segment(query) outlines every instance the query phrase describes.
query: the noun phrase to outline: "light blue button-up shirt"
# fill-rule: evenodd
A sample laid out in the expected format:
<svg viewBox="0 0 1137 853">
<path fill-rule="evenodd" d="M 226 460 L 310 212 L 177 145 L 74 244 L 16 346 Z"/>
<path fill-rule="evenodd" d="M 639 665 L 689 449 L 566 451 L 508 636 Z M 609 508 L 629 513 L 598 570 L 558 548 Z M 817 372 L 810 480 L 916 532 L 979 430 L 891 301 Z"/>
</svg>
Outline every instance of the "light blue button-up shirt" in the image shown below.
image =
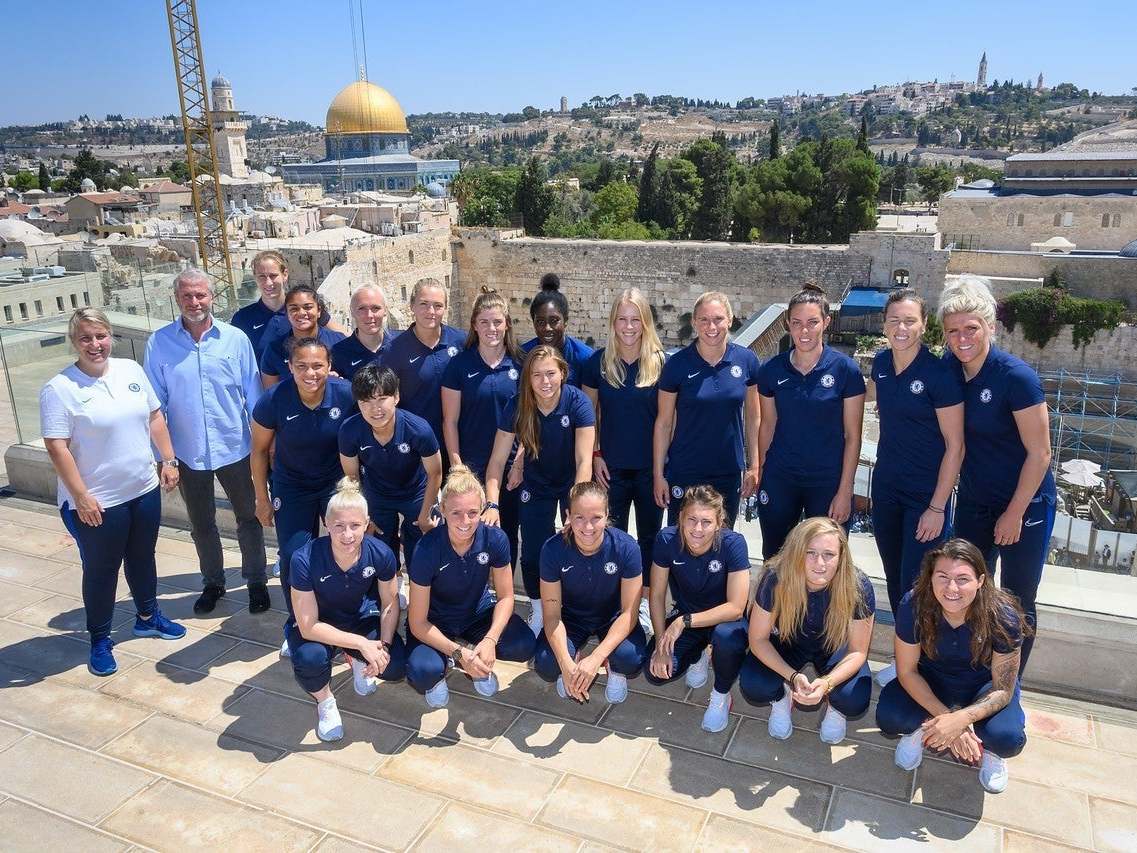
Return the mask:
<svg viewBox="0 0 1137 853">
<path fill-rule="evenodd" d="M 144 368 L 160 401 L 167 420 L 175 454 L 182 463 L 195 470 L 215 470 L 249 456 L 251 449 L 251 415 L 262 390 L 252 344 L 244 332 L 214 318 L 210 329 L 196 343 L 179 318 L 152 334 L 146 345 Z"/>
</svg>

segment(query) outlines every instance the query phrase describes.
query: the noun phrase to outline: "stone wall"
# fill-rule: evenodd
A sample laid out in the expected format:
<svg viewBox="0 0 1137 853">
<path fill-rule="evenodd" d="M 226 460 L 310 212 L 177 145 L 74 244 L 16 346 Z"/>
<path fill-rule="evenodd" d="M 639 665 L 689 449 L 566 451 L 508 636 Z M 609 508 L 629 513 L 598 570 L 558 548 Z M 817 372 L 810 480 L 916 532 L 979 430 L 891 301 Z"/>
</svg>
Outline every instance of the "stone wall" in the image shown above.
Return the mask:
<svg viewBox="0 0 1137 853">
<path fill-rule="evenodd" d="M 1016 355 L 1037 368 L 1054 369 L 1064 368 L 1071 370 L 1110 374 L 1118 372 L 1127 378 L 1137 378 L 1137 363 L 1133 362 L 1137 351 L 1137 326 L 1124 325 L 1110 331 L 1099 331 L 1084 347 L 1074 348 L 1071 329 L 1065 327 L 1041 349 L 1025 339 L 1021 325 L 1012 333 L 999 324 L 996 340 L 998 346 Z"/>
<path fill-rule="evenodd" d="M 759 245 L 685 241 L 614 241 L 531 238 L 497 230 L 459 228 L 454 231 L 454 284 L 452 295 L 451 322 L 462 326 L 481 287 L 488 286 L 502 293 L 509 301 L 514 321 L 518 323 L 522 340 L 531 337 L 528 307 L 544 272 L 557 272 L 570 306 L 569 331 L 573 335 L 602 342 L 607 336 L 606 327 L 611 301 L 623 288 L 638 286 L 656 308 L 660 335 L 667 345 L 684 342 L 680 332 L 696 298 L 707 290 L 721 290 L 730 296 L 736 316 L 743 320 L 774 302 L 786 302 L 806 280 L 815 280 L 836 301 L 851 279 L 860 283 L 869 277 L 870 259 L 843 246 Z"/>
<path fill-rule="evenodd" d="M 850 237 L 850 251 L 871 258 L 868 282 L 872 287 L 885 288 L 894 285 L 898 274 L 907 276 L 907 285 L 932 302 L 943 287 L 949 254 L 940 248 L 940 235 L 934 232 L 927 233 L 866 231 L 855 233 Z"/>
<path fill-rule="evenodd" d="M 1002 196 L 958 197 L 948 194 L 939 201 L 938 227 L 946 242 L 970 238 L 983 248 L 1030 251 L 1032 243 L 1040 243 L 1058 235 L 1068 240 L 1082 250 L 1117 251 L 1137 237 L 1137 198 L 1120 194 L 1096 197 L 1065 195 L 1048 196 L 1016 194 Z M 1054 217 L 1072 213 L 1072 224 L 1054 226 Z M 1110 227 L 1102 227 L 1103 214 L 1109 215 Z M 1113 218 L 1119 216 L 1119 227 L 1113 227 Z M 1008 217 L 1013 217 L 1014 225 L 1008 225 Z M 1020 213 L 1023 225 L 1017 224 Z"/>
<path fill-rule="evenodd" d="M 946 271 L 950 274 L 974 273 L 979 275 L 1029 279 L 1044 278 L 1055 268 L 1064 276 L 1071 292 L 1076 296 L 1121 300 L 1131 309 L 1137 309 L 1137 259 L 1114 256 L 1091 256 L 989 251 L 952 251 Z"/>
</svg>

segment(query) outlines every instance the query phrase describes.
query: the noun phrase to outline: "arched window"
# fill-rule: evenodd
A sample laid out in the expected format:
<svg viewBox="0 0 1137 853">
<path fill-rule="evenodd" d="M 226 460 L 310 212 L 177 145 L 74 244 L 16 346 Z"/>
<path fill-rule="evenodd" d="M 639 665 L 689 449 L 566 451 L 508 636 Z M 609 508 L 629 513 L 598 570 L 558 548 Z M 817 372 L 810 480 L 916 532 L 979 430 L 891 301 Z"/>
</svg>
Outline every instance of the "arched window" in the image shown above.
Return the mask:
<svg viewBox="0 0 1137 853">
<path fill-rule="evenodd" d="M 1055 213 L 1053 220 L 1053 225 L 1060 228 L 1062 219 L 1061 213 Z"/>
<path fill-rule="evenodd" d="M 1112 227 L 1117 228 L 1121 228 L 1121 214 L 1113 214 L 1112 219 Z"/>
<path fill-rule="evenodd" d="M 1103 213 L 1101 219 L 1101 228 L 1108 228 L 1110 225 L 1110 215 L 1107 213 Z"/>
<path fill-rule="evenodd" d="M 910 274 L 907 269 L 899 268 L 893 271 L 892 278 L 893 285 L 899 287 L 908 286 L 910 279 Z"/>
</svg>

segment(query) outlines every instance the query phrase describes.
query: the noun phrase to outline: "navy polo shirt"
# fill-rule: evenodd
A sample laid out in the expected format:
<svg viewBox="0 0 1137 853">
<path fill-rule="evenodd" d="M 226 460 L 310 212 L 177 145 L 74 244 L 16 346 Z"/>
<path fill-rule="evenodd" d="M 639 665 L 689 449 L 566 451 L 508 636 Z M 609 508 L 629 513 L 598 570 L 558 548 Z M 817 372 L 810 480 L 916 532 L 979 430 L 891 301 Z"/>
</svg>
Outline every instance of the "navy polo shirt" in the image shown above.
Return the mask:
<svg viewBox="0 0 1137 853">
<path fill-rule="evenodd" d="M 602 370 L 605 348 L 594 353 L 583 366 L 581 373 L 581 385 L 597 391 L 600 414 L 599 439 L 603 458 L 610 469 L 648 469 L 652 468 L 653 433 L 658 407 L 658 384 L 641 388 L 636 386 L 639 369 L 639 360 L 625 365 L 625 378 L 621 387 L 614 387 L 603 376 Z"/>
<path fill-rule="evenodd" d="M 866 385 L 855 360 L 826 345 L 817 364 L 808 374 L 803 375 L 791 364 L 792 349 L 765 362 L 759 374 L 758 391 L 765 397 L 774 399 L 777 415 L 773 438 L 765 459 L 766 468 L 806 485 L 819 485 L 841 476 L 845 441 L 844 428 L 844 399 L 865 394 Z"/>
<path fill-rule="evenodd" d="M 290 567 L 290 582 L 293 589 L 316 594 L 319 621 L 345 631 L 351 631 L 379 600 L 378 581 L 389 581 L 395 577 L 396 561 L 391 549 L 375 536 L 365 535 L 361 544 L 360 557 L 356 563 L 346 570 L 340 568 L 333 556 L 330 536 L 323 536 L 307 543 L 292 556 Z"/>
<path fill-rule="evenodd" d="M 265 334 L 268 325 L 277 312 L 267 306 L 262 300 L 260 299 L 241 308 L 233 314 L 230 324 L 242 330 L 247 336 L 252 344 L 258 363 L 263 354 L 266 343 Z"/>
<path fill-rule="evenodd" d="M 494 369 L 487 366 L 476 346 L 462 351 L 449 362 L 443 374 L 441 386 L 461 393 L 461 403 L 457 426 L 460 442 L 460 452 L 463 463 L 484 477 L 495 439 L 498 424 L 508 402 L 518 393 L 520 368 L 507 353 Z"/>
<path fill-rule="evenodd" d="M 639 579 L 642 575 L 641 557 L 637 541 L 623 531 L 612 527 L 607 527 L 600 547 L 595 553 L 585 556 L 558 533 L 550 537 L 541 548 L 539 568 L 541 581 L 561 584 L 562 619 L 569 625 L 592 633 L 609 625 L 621 612 L 621 582 L 625 579 Z"/>
<path fill-rule="evenodd" d="M 806 612 L 797 635 L 791 638 L 777 637 L 776 632 L 771 632 L 783 645 L 790 646 L 800 651 L 807 657 L 815 660 L 831 653 L 826 649 L 824 640 L 825 620 L 831 597 L 831 592 L 828 586 L 822 590 L 808 591 Z M 860 570 L 856 570 L 857 580 L 862 595 L 854 611 L 853 620 L 867 619 L 874 615 L 876 605 L 874 589 L 870 580 Z M 756 605 L 769 613 L 774 613 L 774 600 L 778 577 L 776 571 L 767 571 L 760 580 L 754 597 Z"/>
<path fill-rule="evenodd" d="M 727 574 L 738 571 L 749 571 L 748 549 L 744 536 L 732 530 L 723 528 L 716 543 L 702 555 L 696 557 L 688 553 L 682 546 L 677 526 L 664 527 L 656 536 L 653 552 L 653 563 L 669 570 L 668 583 L 676 611 L 682 613 L 697 613 L 719 606 L 727 601 Z"/>
<path fill-rule="evenodd" d="M 379 362 L 383 353 L 387 351 L 398 333 L 389 331 L 385 331 L 383 339 L 379 349 L 373 352 L 362 343 L 355 333 L 341 340 L 332 347 L 331 354 L 331 369 L 342 378 L 351 381 L 358 370 L 373 362 Z"/>
<path fill-rule="evenodd" d="M 287 348 L 287 343 L 294 337 L 290 334 L 281 337 L 277 337 L 266 343 L 260 362 L 260 370 L 262 374 L 270 376 L 284 377 L 289 375 Z M 327 346 L 330 352 L 334 345 L 346 337 L 341 333 L 324 327 L 318 327 L 316 338 Z"/>
<path fill-rule="evenodd" d="M 431 596 L 428 617 L 430 622 L 450 635 L 460 632 L 473 622 L 477 614 L 477 607 L 489 582 L 491 568 L 509 567 L 511 557 L 508 539 L 502 529 L 479 522 L 469 549 L 461 557 L 453 550 L 445 524 L 427 532 L 416 546 L 409 571 L 411 582 L 431 588 Z"/>
<path fill-rule="evenodd" d="M 382 355 L 380 363 L 394 371 L 399 379 L 399 407 L 422 417 L 430 424 L 440 445 L 443 444 L 441 398 L 442 375 L 449 361 L 463 349 L 466 333 L 447 325 L 442 325 L 440 339 L 435 347 L 429 348 L 417 338 L 413 325 L 399 335 Z"/>
<path fill-rule="evenodd" d="M 558 404 L 548 416 L 536 411 L 540 422 L 540 449 L 536 459 L 525 457 L 523 490 L 536 498 L 560 497 L 571 488 L 576 476 L 575 429 L 596 425 L 591 401 L 577 388 L 566 384 L 562 387 Z M 499 430 L 514 433 L 520 394 L 508 402 L 497 425 Z"/>
<path fill-rule="evenodd" d="M 743 411 L 747 388 L 758 383 L 760 361 L 750 350 L 729 342 L 724 357 L 713 367 L 698 353 L 696 341 L 672 356 L 663 367 L 658 389 L 676 394 L 676 421 L 666 469 L 668 479 L 689 482 L 737 474 L 745 467 Z"/>
<path fill-rule="evenodd" d="M 422 493 L 427 479 L 422 460 L 439 452 L 438 441 L 426 421 L 411 413 L 396 409 L 394 430 L 391 438 L 385 445 L 375 437 L 372 427 L 359 413 L 345 420 L 339 432 L 338 445 L 340 454 L 347 457 L 358 457 L 362 469 L 361 478 L 369 502 L 374 498 L 396 501 L 412 500 Z"/>
<path fill-rule="evenodd" d="M 321 488 L 340 479 L 344 475 L 337 454 L 339 428 L 356 410 L 350 384 L 336 377 L 328 377 L 323 398 L 315 409 L 309 409 L 301 400 L 295 383 L 290 377 L 275 385 L 260 397 L 253 412 L 254 421 L 264 427 L 275 431 L 275 449 L 272 474 L 274 484 L 295 485 L 306 489 Z"/>
<path fill-rule="evenodd" d="M 566 335 L 561 353 L 567 364 L 568 370 L 567 384 L 577 387 L 581 387 L 581 371 L 585 362 L 593 355 L 593 349 L 579 339 Z M 521 348 L 523 353 L 527 354 L 541 343 L 539 339 L 535 337 L 522 344 Z"/>
<path fill-rule="evenodd" d="M 943 359 L 964 384 L 964 436 L 966 449 L 960 475 L 960 500 L 988 507 L 1001 509 L 1009 503 L 1017 486 L 1019 476 L 1027 456 L 1014 416 L 1015 412 L 1046 402 L 1040 380 L 1035 371 L 1020 359 L 992 345 L 982 367 L 974 378 L 966 381 L 962 365 L 949 350 Z M 1052 473 L 1048 469 L 1036 493 L 1053 498 L 1056 490 Z"/>
<path fill-rule="evenodd" d="M 874 356 L 871 374 L 876 390 L 880 434 L 874 478 L 887 478 L 889 483 L 903 482 L 907 490 L 929 495 L 934 491 L 946 446 L 935 410 L 963 403 L 963 389 L 958 376 L 922 344 L 915 358 L 900 374 L 896 375 L 891 349 L 885 349 Z"/>
<path fill-rule="evenodd" d="M 971 659 L 971 647 L 972 631 L 966 622 L 958 628 L 954 628 L 944 620 L 941 611 L 937 625 L 936 658 L 929 658 L 921 651 L 917 669 L 934 685 L 956 696 L 969 698 L 991 681 L 990 663 L 975 665 Z M 911 645 L 920 644 L 915 615 L 916 603 L 914 591 L 909 591 L 900 601 L 895 618 L 895 632 L 898 639 Z M 1012 611 L 1004 614 L 1004 622 L 1012 639 L 1010 645 L 992 642 L 993 653 L 1009 654 L 1022 645 L 1021 628 L 1017 617 Z"/>
</svg>

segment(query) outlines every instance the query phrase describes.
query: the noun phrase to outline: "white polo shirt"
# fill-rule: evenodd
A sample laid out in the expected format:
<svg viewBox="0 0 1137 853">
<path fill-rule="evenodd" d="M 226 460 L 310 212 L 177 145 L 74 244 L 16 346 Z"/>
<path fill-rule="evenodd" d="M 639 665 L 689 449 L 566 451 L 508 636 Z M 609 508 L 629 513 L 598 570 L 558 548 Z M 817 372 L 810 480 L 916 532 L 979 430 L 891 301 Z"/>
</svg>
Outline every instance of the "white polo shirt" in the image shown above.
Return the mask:
<svg viewBox="0 0 1137 853">
<path fill-rule="evenodd" d="M 131 359 L 111 358 L 105 376 L 90 377 L 73 364 L 52 378 L 40 392 L 40 408 L 42 431 L 44 439 L 70 439 L 69 447 L 81 477 L 91 495 L 106 509 L 134 499 L 158 486 L 159 482 L 150 440 L 149 421 L 151 413 L 160 408 L 160 404 L 141 366 Z M 60 508 L 66 503 L 74 510 L 75 502 L 60 478 L 57 501 Z"/>
</svg>

